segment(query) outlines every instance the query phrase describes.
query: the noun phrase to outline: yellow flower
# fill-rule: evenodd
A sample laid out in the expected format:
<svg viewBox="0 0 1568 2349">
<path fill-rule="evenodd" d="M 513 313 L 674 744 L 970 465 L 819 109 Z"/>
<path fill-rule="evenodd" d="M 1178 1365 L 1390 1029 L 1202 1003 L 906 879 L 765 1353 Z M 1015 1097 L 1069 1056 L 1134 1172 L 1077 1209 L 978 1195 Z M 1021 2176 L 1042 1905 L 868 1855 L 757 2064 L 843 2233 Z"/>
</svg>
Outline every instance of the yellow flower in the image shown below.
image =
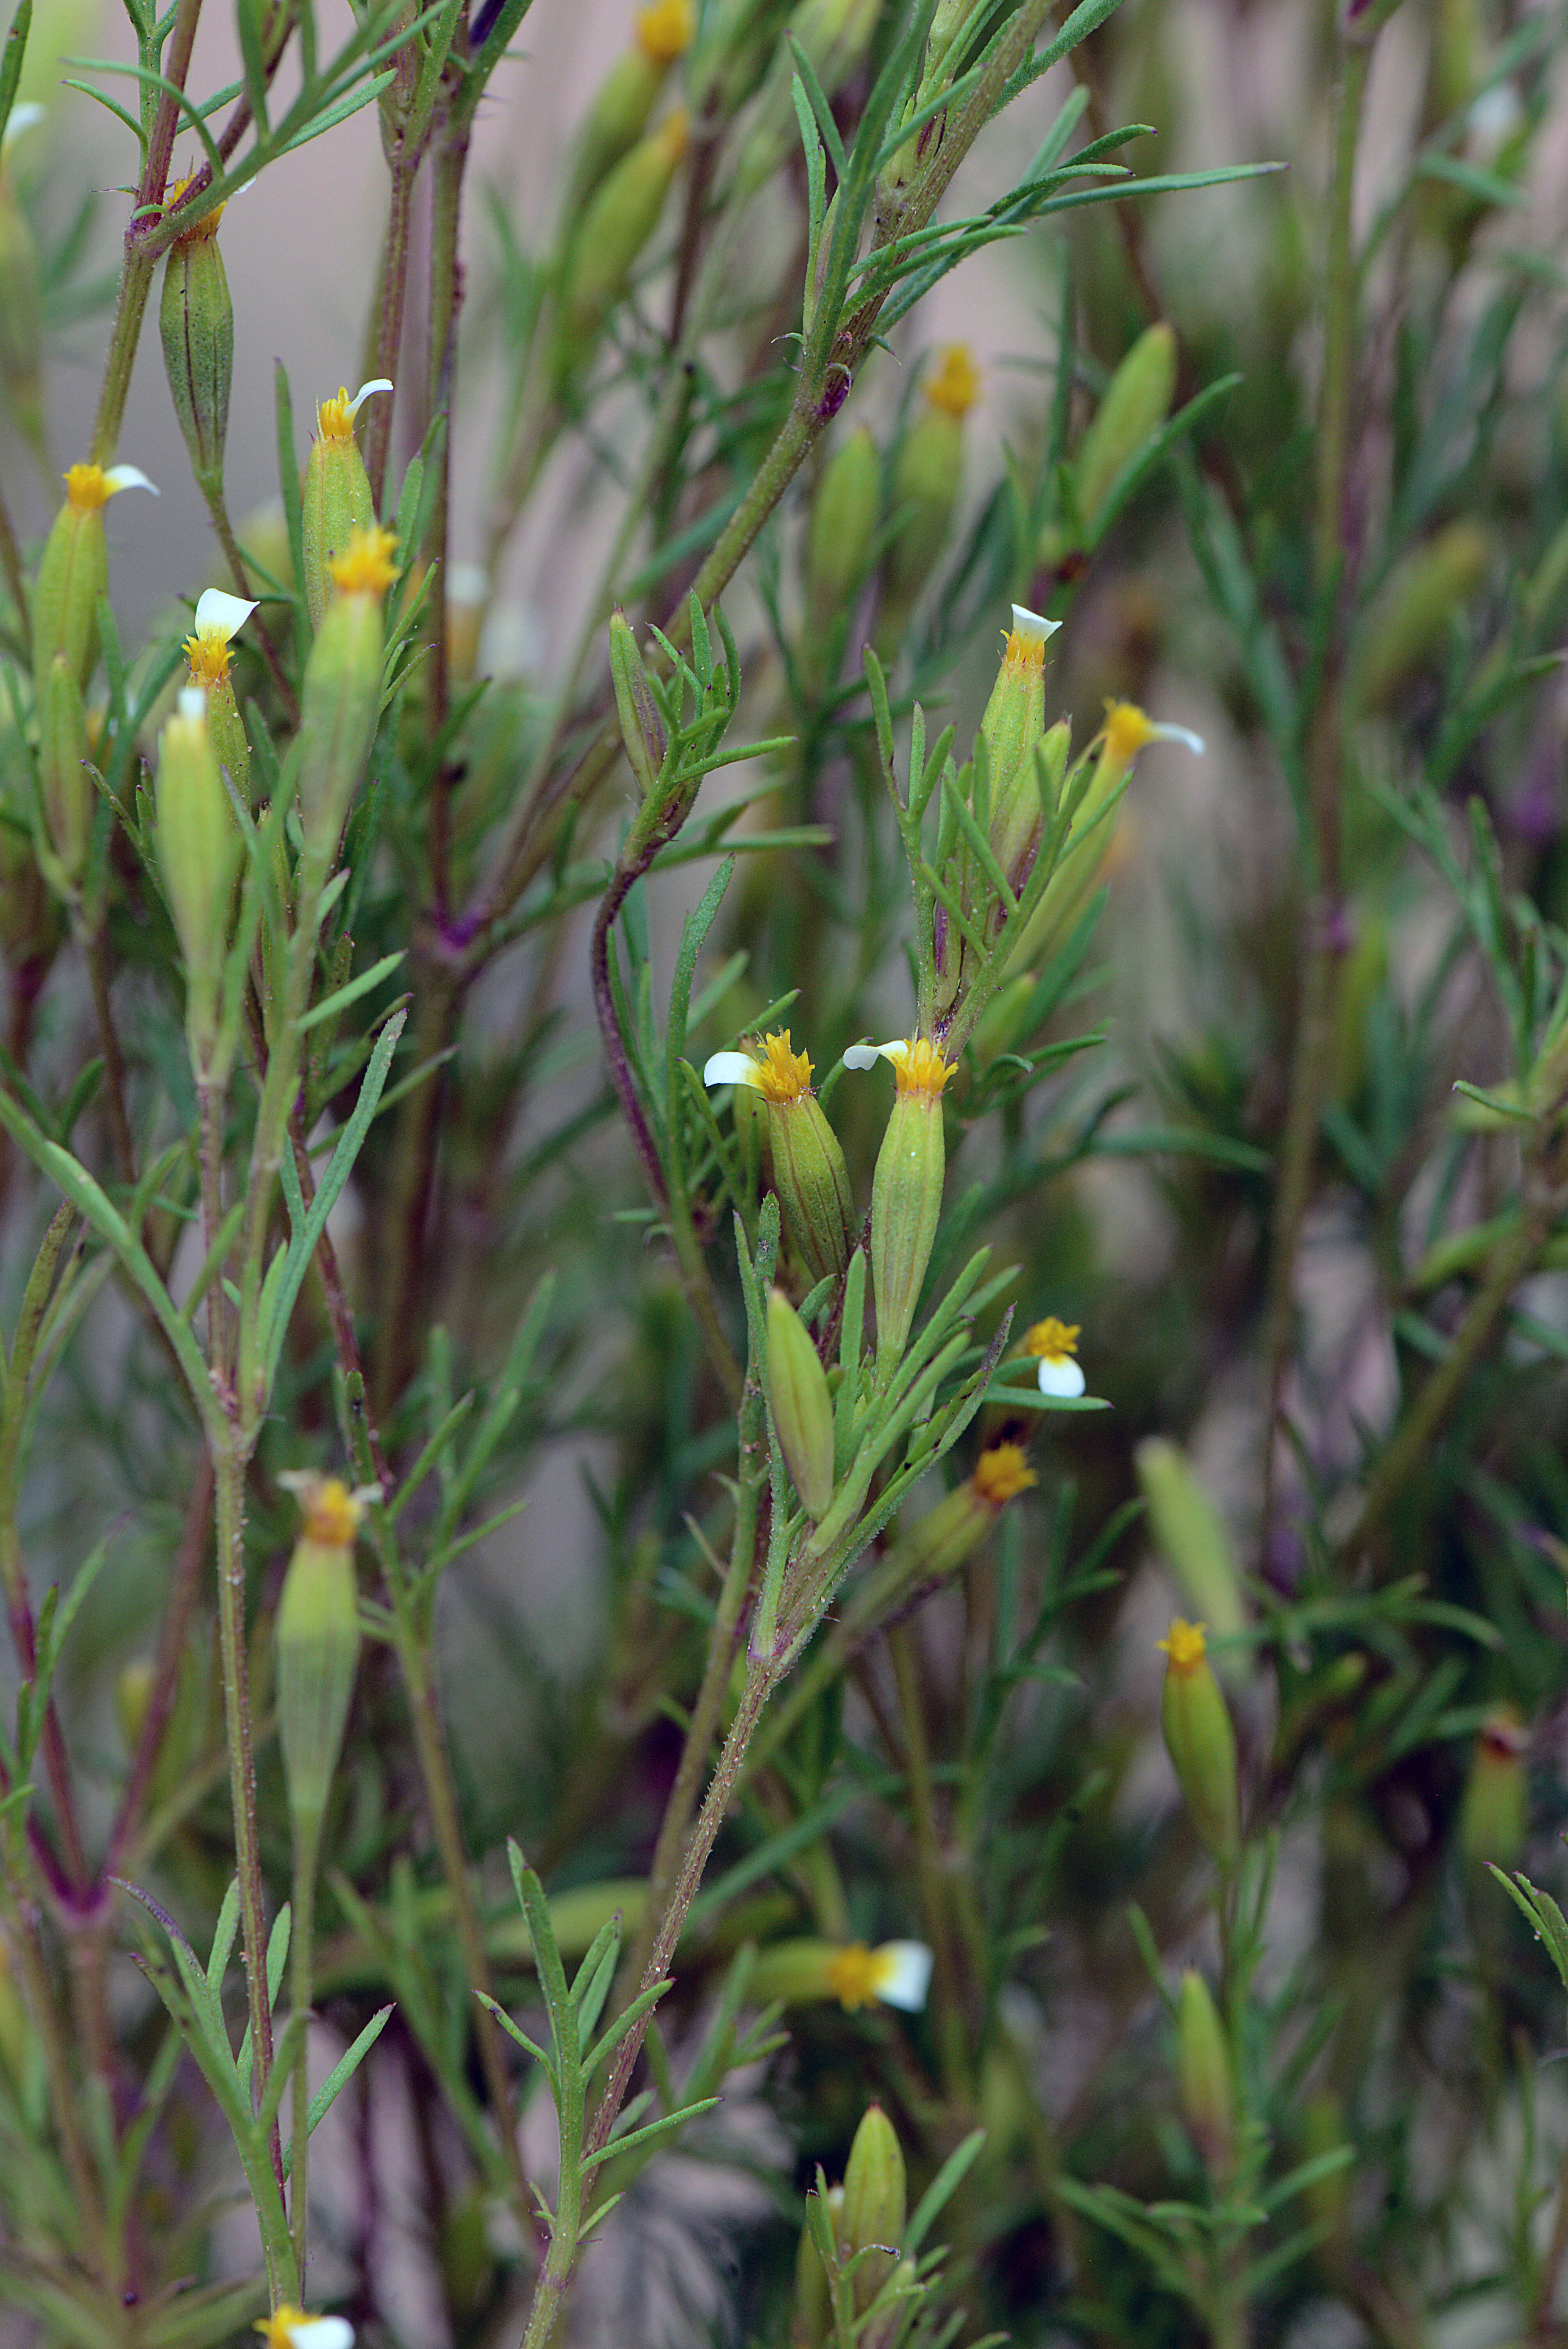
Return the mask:
<svg viewBox="0 0 1568 2349">
<path fill-rule="evenodd" d="M 1030 1327 L 1024 1339 L 1025 1352 L 1038 1360 L 1038 1384 L 1041 1393 L 1065 1399 L 1075 1399 L 1085 1392 L 1085 1376 L 1075 1358 L 1080 1325 L 1066 1325 L 1053 1315 Z"/>
<path fill-rule="evenodd" d="M 956 1071 L 956 1063 L 945 1063 L 938 1049 L 925 1039 L 917 1038 L 851 1046 L 842 1055 L 845 1067 L 858 1071 L 870 1070 L 880 1057 L 893 1064 L 897 1092 L 937 1099 Z"/>
<path fill-rule="evenodd" d="M 933 1953 L 927 1945 L 915 1940 L 894 1940 L 872 1950 L 861 1943 L 848 1944 L 828 1960 L 826 1970 L 829 1989 L 851 2013 L 874 2001 L 915 2013 L 924 2008 L 933 1965 Z"/>
<path fill-rule="evenodd" d="M 966 345 L 955 344 L 944 347 L 937 366 L 923 386 L 928 403 L 959 420 L 974 407 L 980 392 L 981 375 Z"/>
<path fill-rule="evenodd" d="M 385 594 L 397 575 L 397 567 L 392 559 L 397 543 L 394 533 L 375 525 L 368 529 L 352 528 L 345 553 L 327 556 L 327 570 L 339 595 L 367 595 L 378 597 Z"/>
<path fill-rule="evenodd" d="M 999 1509 L 1006 1502 L 1038 1482 L 1035 1472 L 1028 1466 L 1022 1448 L 1011 1442 L 1003 1442 L 981 1453 L 971 1479 L 975 1495 L 994 1509 Z"/>
<path fill-rule="evenodd" d="M 67 504 L 77 514 L 97 513 L 111 497 L 130 487 L 143 488 L 155 496 L 159 494 L 154 484 L 139 468 L 126 463 L 106 469 L 95 463 L 77 463 L 68 468 L 64 476 Z"/>
<path fill-rule="evenodd" d="M 695 12 L 691 0 L 650 0 L 650 5 L 639 11 L 634 31 L 636 46 L 652 64 L 666 67 L 679 58 L 690 45 L 695 28 Z"/>
<path fill-rule="evenodd" d="M 1103 733 L 1107 761 L 1119 769 L 1130 762 L 1140 750 L 1154 740 L 1178 741 L 1195 753 L 1202 756 L 1206 749 L 1202 738 L 1189 729 L 1168 723 L 1151 721 L 1140 709 L 1130 702 L 1107 702 Z"/>
<path fill-rule="evenodd" d="M 382 392 L 393 392 L 394 386 L 390 378 L 376 378 L 364 383 L 351 399 L 345 386 L 335 395 L 319 404 L 317 413 L 318 435 L 325 440 L 346 442 L 353 439 L 355 419 L 360 407 L 368 397 Z"/>
<path fill-rule="evenodd" d="M 1181 1618 L 1173 1619 L 1168 1636 L 1155 1644 L 1169 1656 L 1171 1670 L 1185 1675 L 1192 1673 L 1204 1660 L 1206 1653 L 1205 1627 L 1201 1623 L 1190 1623 Z"/>
<path fill-rule="evenodd" d="M 306 2312 L 285 2303 L 278 2306 L 269 2317 L 253 2325 L 271 2349 L 351 2349 L 355 2331 L 346 2319 L 335 2316 L 310 2316 Z"/>
<path fill-rule="evenodd" d="M 789 1030 L 768 1033 L 756 1051 L 724 1051 L 712 1055 L 705 1064 L 703 1074 L 706 1086 L 742 1083 L 761 1093 L 766 1102 L 781 1106 L 802 1100 L 811 1090 L 812 1064 L 805 1052 L 793 1050 Z"/>
<path fill-rule="evenodd" d="M 213 688 L 228 677 L 231 661 L 230 642 L 257 605 L 255 601 L 237 597 L 217 589 L 208 589 L 200 597 L 194 614 L 194 632 L 183 643 L 192 680 Z"/>
</svg>

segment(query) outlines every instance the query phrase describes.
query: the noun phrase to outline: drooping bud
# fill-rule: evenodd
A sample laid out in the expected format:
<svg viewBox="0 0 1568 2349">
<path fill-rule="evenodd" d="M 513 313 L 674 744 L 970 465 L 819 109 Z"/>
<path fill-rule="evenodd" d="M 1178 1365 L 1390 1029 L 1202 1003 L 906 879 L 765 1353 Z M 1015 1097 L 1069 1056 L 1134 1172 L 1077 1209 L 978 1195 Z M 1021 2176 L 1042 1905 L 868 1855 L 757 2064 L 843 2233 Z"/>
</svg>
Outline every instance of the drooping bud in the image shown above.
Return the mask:
<svg viewBox="0 0 1568 2349">
<path fill-rule="evenodd" d="M 1175 1619 L 1166 1640 L 1159 1643 L 1168 1655 L 1161 1705 L 1162 1730 L 1175 1774 L 1197 1834 L 1212 1855 L 1223 1863 L 1233 1861 L 1240 1852 L 1239 1788 L 1234 1733 L 1225 1701 L 1207 1659 L 1203 1627 Z"/>
<path fill-rule="evenodd" d="M 108 590 L 108 555 L 102 509 L 108 500 L 127 487 L 142 487 L 157 494 L 150 480 L 132 465 L 106 469 L 93 462 L 72 465 L 65 474 L 67 498 L 56 517 L 40 559 L 33 603 L 33 650 L 35 680 L 41 702 L 49 668 L 57 655 L 63 655 L 79 689 L 85 693 L 98 657 L 98 601 Z"/>
<path fill-rule="evenodd" d="M 155 792 L 155 840 L 159 864 L 181 952 L 187 988 L 187 1039 L 198 1080 L 208 1078 L 219 1033 L 219 999 L 235 888 L 243 853 L 208 724 L 207 696 L 202 687 L 182 688 L 177 712 L 165 726 L 160 741 Z"/>
<path fill-rule="evenodd" d="M 170 392 L 198 484 L 209 497 L 221 490 L 232 383 L 234 335 L 233 306 L 216 233 L 224 206 L 220 202 L 175 239 L 167 254 L 160 306 L 160 334 Z M 190 183 L 182 181 L 170 190 L 165 212 L 176 211 Z"/>
<path fill-rule="evenodd" d="M 1509 1870 L 1517 1866 L 1524 1847 L 1528 1826 L 1528 1788 L 1525 1761 L 1528 1735 L 1516 1710 L 1506 1703 L 1492 1710 L 1477 1736 L 1459 1821 L 1459 1845 L 1467 1859 Z"/>
<path fill-rule="evenodd" d="M 305 667 L 301 701 L 299 802 L 305 854 L 316 874 L 324 877 L 335 860 L 344 825 L 374 739 L 380 704 L 383 651 L 383 598 L 396 575 L 391 533 L 375 529 L 352 533 L 346 552 L 333 558 L 329 573 L 335 591 L 324 615 Z"/>
<path fill-rule="evenodd" d="M 811 1063 L 806 1053 L 793 1051 L 789 1030 L 766 1035 L 757 1053 L 722 1052 L 709 1057 L 703 1072 L 705 1084 L 742 1084 L 760 1094 L 767 1106 L 769 1144 L 773 1180 L 789 1237 L 813 1281 L 843 1274 L 859 1224 L 842 1151 L 810 1085 Z"/>
<path fill-rule="evenodd" d="M 624 746 L 644 798 L 651 792 L 662 769 L 667 747 L 667 737 L 634 636 L 620 606 L 615 607 L 609 628 L 611 672 Z"/>
<path fill-rule="evenodd" d="M 573 240 L 563 275 L 561 317 L 552 363 L 558 394 L 593 354 L 608 315 L 624 289 L 632 270 L 657 227 L 668 191 L 689 142 L 685 109 L 676 109 L 659 128 L 643 137 L 607 175 L 588 203 Z"/>
<path fill-rule="evenodd" d="M 309 452 L 302 491 L 302 521 L 305 595 L 312 626 L 319 629 L 332 593 L 331 559 L 346 554 L 354 532 L 369 533 L 376 522 L 369 479 L 355 438 L 355 419 L 366 398 L 394 390 L 390 379 L 377 378 L 364 384 L 351 400 L 345 388 L 318 407 L 316 436 Z"/>
<path fill-rule="evenodd" d="M 771 1289 L 768 1308 L 767 1395 L 772 1419 L 791 1479 L 811 1522 L 819 1522 L 830 1505 L 834 1483 L 834 1414 L 823 1368 L 807 1328 L 780 1289 Z"/>
<path fill-rule="evenodd" d="M 68 658 L 63 651 L 56 654 L 45 676 L 38 703 L 40 790 L 45 836 L 39 853 L 51 883 L 67 897 L 73 896 L 85 867 L 92 812 L 93 787 L 87 771 L 88 750 L 87 723 L 81 691 Z"/>
<path fill-rule="evenodd" d="M 1095 416 L 1081 440 L 1073 471 L 1077 509 L 1087 539 L 1093 540 L 1095 521 L 1119 472 L 1167 419 L 1175 388 L 1177 360 L 1175 336 L 1170 325 L 1161 321 L 1148 327 L 1117 367 Z"/>
<path fill-rule="evenodd" d="M 1220 2019 L 1204 1978 L 1191 1967 L 1182 1975 L 1177 2000 L 1178 2083 L 1183 2115 L 1206 2167 L 1217 2178 L 1228 2175 L 1233 2162 L 1235 2137 L 1234 2097 L 1229 2056 Z"/>
<path fill-rule="evenodd" d="M 844 2177 L 844 2202 L 840 2239 L 846 2261 L 861 2252 L 869 2252 L 855 2268 L 851 2289 L 856 2314 L 865 2314 L 896 2266 L 906 2219 L 906 2178 L 904 2160 L 895 2132 L 880 2106 L 873 2104 L 866 2112 L 853 2138 Z"/>
<path fill-rule="evenodd" d="M 915 607 L 944 549 L 962 487 L 964 468 L 965 419 L 978 396 L 980 376 L 966 347 L 954 345 L 944 354 L 923 388 L 922 407 L 895 457 L 891 487 L 892 531 L 884 556 L 876 640 L 878 650 L 890 658 L 897 651 Z"/>
<path fill-rule="evenodd" d="M 279 1734 L 290 1808 L 297 1832 L 315 1833 L 325 1812 L 338 1759 L 356 1671 L 360 1638 L 353 1549 L 361 1515 L 360 1501 L 337 1479 L 313 1477 L 302 1482 L 304 1523 L 284 1578 L 275 1628 Z"/>
<path fill-rule="evenodd" d="M 894 1064 L 896 1094 L 873 1177 L 871 1244 L 877 1319 L 877 1373 L 885 1383 L 902 1356 L 916 1310 L 940 1216 L 945 1165 L 942 1093 L 954 1069 L 926 1039 L 917 1038 L 878 1047 L 852 1047 L 843 1055 L 847 1066 L 865 1069 L 880 1055 Z"/>
<path fill-rule="evenodd" d="M 671 68 L 689 47 L 696 24 L 692 0 L 652 0 L 636 16 L 633 40 L 601 81 L 579 134 L 570 171 L 564 216 L 569 225 L 581 220 L 583 206 L 613 169 L 644 134 Z"/>
<path fill-rule="evenodd" d="M 251 749 L 237 706 L 232 678 L 231 640 L 257 605 L 217 589 L 209 589 L 199 598 L 194 616 L 194 630 L 184 645 L 191 683 L 204 688 L 207 698 L 207 724 L 218 759 L 242 799 L 248 795 Z"/>
<path fill-rule="evenodd" d="M 1246 1629 L 1247 1618 L 1234 1548 L 1228 1526 L 1181 1448 L 1168 1439 L 1150 1436 L 1138 1445 L 1133 1457 L 1156 1547 L 1170 1567 L 1182 1599 L 1215 1636 L 1229 1641 Z M 1248 1676 L 1248 1651 L 1239 1644 L 1222 1654 L 1221 1671 L 1234 1683 Z"/>
</svg>

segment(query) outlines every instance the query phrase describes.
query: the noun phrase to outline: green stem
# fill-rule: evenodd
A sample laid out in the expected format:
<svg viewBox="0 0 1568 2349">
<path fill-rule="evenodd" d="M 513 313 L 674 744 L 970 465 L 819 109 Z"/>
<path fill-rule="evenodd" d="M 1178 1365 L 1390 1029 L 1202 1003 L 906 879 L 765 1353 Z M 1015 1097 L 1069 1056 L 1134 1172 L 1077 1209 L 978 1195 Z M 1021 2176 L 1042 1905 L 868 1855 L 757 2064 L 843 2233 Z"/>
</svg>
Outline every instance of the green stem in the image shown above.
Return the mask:
<svg viewBox="0 0 1568 2349">
<path fill-rule="evenodd" d="M 322 1826 L 320 1815 L 295 1818 L 290 1947 L 291 2002 L 294 2016 L 309 2017 L 313 1994 L 314 1915 Z M 290 2239 L 302 2302 L 306 2281 L 308 2198 L 309 2024 L 301 2032 L 294 2065 L 291 2098 Z"/>
<path fill-rule="evenodd" d="M 395 380 L 398 367 L 408 268 L 413 196 L 421 150 L 401 140 L 391 160 L 390 202 L 382 280 L 378 295 L 376 375 Z M 374 509 L 380 514 L 389 455 L 394 400 L 389 398 L 374 402 L 366 435 L 365 460 Z"/>
<path fill-rule="evenodd" d="M 245 1584 L 243 1531 L 245 1454 L 238 1431 L 232 1429 L 228 1441 L 215 1445 L 212 1462 L 216 1499 L 219 1624 L 225 1725 L 241 1909 L 242 1946 L 253 2054 L 253 2090 L 257 2095 L 264 2089 L 273 2061 L 272 2021 L 266 1984 L 266 1939 L 244 1623 Z"/>
<path fill-rule="evenodd" d="M 913 1630 L 908 1623 L 901 1623 L 888 1634 L 887 1644 L 897 1690 L 905 1753 L 907 1789 L 913 1825 L 922 1909 L 933 1950 L 937 1992 L 938 2038 L 944 2087 L 949 2097 L 966 2096 L 970 2090 L 961 1984 L 954 1955 L 950 1906 L 943 1876 L 922 1691 Z"/>
</svg>

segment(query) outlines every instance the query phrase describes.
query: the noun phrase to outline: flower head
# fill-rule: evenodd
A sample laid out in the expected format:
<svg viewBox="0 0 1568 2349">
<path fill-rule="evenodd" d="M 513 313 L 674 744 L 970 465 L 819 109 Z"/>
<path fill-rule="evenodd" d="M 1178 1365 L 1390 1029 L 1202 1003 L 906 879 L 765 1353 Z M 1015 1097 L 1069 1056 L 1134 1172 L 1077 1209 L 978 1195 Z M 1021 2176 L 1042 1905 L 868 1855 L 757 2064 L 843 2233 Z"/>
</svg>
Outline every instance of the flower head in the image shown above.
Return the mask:
<svg viewBox="0 0 1568 2349">
<path fill-rule="evenodd" d="M 355 2338 L 353 2326 L 344 2318 L 336 2316 L 312 2316 L 299 2308 L 281 2303 L 268 2318 L 259 2321 L 253 2328 L 264 2338 L 269 2349 L 350 2349 Z"/>
<path fill-rule="evenodd" d="M 1201 1623 L 1190 1623 L 1177 1617 L 1171 1623 L 1169 1635 L 1155 1644 L 1169 1656 L 1171 1670 L 1180 1674 L 1191 1674 L 1204 1661 L 1206 1654 L 1205 1627 Z"/>
<path fill-rule="evenodd" d="M 375 378 L 364 383 L 351 399 L 345 387 L 335 395 L 320 403 L 317 412 L 318 434 L 324 440 L 347 441 L 352 440 L 355 419 L 362 403 L 373 394 L 394 391 L 394 384 L 390 378 Z"/>
<path fill-rule="evenodd" d="M 1006 638 L 1004 659 L 1007 667 L 1037 671 L 1042 668 L 1046 641 L 1060 628 L 1062 623 L 1046 618 L 1015 603 L 1012 606 L 1013 625 Z"/>
<path fill-rule="evenodd" d="M 962 419 L 974 406 L 979 394 L 982 377 L 966 345 L 955 344 L 944 347 L 936 367 L 924 384 L 925 398 L 931 405 L 957 419 Z"/>
<path fill-rule="evenodd" d="M 334 1548 L 352 1546 L 362 1520 L 364 1505 L 380 1498 L 379 1486 L 348 1488 L 340 1478 L 325 1476 L 315 1470 L 285 1471 L 279 1473 L 278 1483 L 296 1494 L 303 1516 L 302 1537 Z"/>
<path fill-rule="evenodd" d="M 1205 746 L 1202 739 L 1191 730 L 1168 723 L 1151 721 L 1140 709 L 1129 702 L 1107 702 L 1104 732 L 1106 755 L 1114 763 L 1124 764 L 1150 741 L 1170 740 L 1180 742 L 1197 755 L 1204 755 Z"/>
<path fill-rule="evenodd" d="M 634 29 L 636 47 L 655 66 L 668 66 L 679 58 L 690 45 L 695 28 L 695 11 L 691 0 L 653 0 L 638 13 Z"/>
<path fill-rule="evenodd" d="M 194 613 L 194 631 L 183 643 L 193 681 L 211 687 L 221 683 L 228 675 L 231 659 L 229 647 L 232 639 L 256 607 L 256 601 L 240 598 L 217 589 L 208 589 L 200 597 Z"/>
<path fill-rule="evenodd" d="M 125 463 L 106 469 L 95 463 L 75 463 L 64 474 L 67 503 L 77 513 L 97 513 L 112 496 L 126 489 L 135 487 L 145 489 L 156 497 L 159 493 L 154 484 L 139 468 Z"/>
<path fill-rule="evenodd" d="M 1075 1357 L 1080 1325 L 1068 1325 L 1050 1315 L 1026 1330 L 1024 1341 L 1026 1353 L 1038 1360 L 1038 1389 L 1043 1394 L 1074 1400 L 1084 1392 L 1086 1378 Z"/>
<path fill-rule="evenodd" d="M 397 543 L 394 533 L 374 525 L 369 529 L 352 528 L 345 553 L 328 556 L 327 568 L 334 585 L 341 595 L 362 595 L 378 597 L 385 594 L 398 574 L 393 556 Z"/>
<path fill-rule="evenodd" d="M 944 1061 L 938 1049 L 923 1038 L 851 1046 L 842 1054 L 845 1067 L 861 1071 L 872 1068 L 879 1057 L 893 1064 L 897 1092 L 938 1099 L 957 1067 Z"/>
<path fill-rule="evenodd" d="M 834 1953 L 827 1964 L 828 1986 L 846 2010 L 852 2012 L 874 2001 L 915 2013 L 924 2008 L 933 1966 L 933 1952 L 925 1943 L 911 1940 L 894 1940 L 871 1950 L 861 1943 L 851 1943 Z"/>
<path fill-rule="evenodd" d="M 793 1050 L 789 1029 L 766 1035 L 756 1051 L 724 1051 L 712 1055 L 705 1064 L 703 1075 L 706 1086 L 742 1083 L 761 1093 L 767 1102 L 779 1106 L 800 1100 L 810 1092 L 812 1064 L 805 1052 Z"/>
<path fill-rule="evenodd" d="M 1004 1503 L 1037 1483 L 1037 1475 L 1027 1464 L 1022 1447 L 1010 1442 L 1000 1443 L 981 1453 L 971 1479 L 975 1494 L 991 1507 L 999 1509 Z"/>
</svg>

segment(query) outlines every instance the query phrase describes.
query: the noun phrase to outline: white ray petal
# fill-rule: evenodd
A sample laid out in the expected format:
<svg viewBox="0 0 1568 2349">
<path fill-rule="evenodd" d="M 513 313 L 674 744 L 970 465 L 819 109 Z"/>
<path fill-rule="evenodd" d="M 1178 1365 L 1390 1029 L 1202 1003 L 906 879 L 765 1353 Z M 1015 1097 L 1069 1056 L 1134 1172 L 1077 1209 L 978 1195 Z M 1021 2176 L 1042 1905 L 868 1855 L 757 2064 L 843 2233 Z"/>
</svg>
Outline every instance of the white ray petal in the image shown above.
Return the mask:
<svg viewBox="0 0 1568 2349">
<path fill-rule="evenodd" d="M 142 488 L 156 496 L 160 493 L 155 485 L 140 469 L 131 464 L 122 463 L 106 470 L 104 476 L 110 496 L 129 488 Z"/>
<path fill-rule="evenodd" d="M 1075 1399 L 1084 1393 L 1086 1381 L 1084 1373 L 1078 1361 L 1071 1356 L 1065 1355 L 1056 1358 L 1041 1357 L 1038 1365 L 1038 1389 L 1041 1393 L 1061 1399 Z"/>
<path fill-rule="evenodd" d="M 704 1065 L 703 1082 L 707 1086 L 740 1083 L 755 1086 L 757 1082 L 757 1063 L 749 1055 L 739 1051 L 728 1050 L 713 1054 Z"/>
<path fill-rule="evenodd" d="M 896 1940 L 882 1945 L 872 1953 L 876 1996 L 883 2002 L 908 2012 L 921 2012 L 925 2005 L 933 1967 L 933 1952 L 926 1944 L 914 1940 Z"/>
<path fill-rule="evenodd" d="M 220 589 L 209 588 L 202 593 L 195 607 L 194 628 L 198 636 L 215 635 L 226 645 L 257 606 L 256 600 L 241 598 Z"/>
<path fill-rule="evenodd" d="M 359 407 L 368 397 L 380 392 L 392 392 L 395 387 L 391 378 L 374 378 L 362 385 L 347 406 L 346 414 L 352 419 L 356 416 Z"/>
<path fill-rule="evenodd" d="M 1042 643 L 1059 629 L 1063 623 L 1046 618 L 1016 604 L 1011 605 L 1015 633 L 1027 643 Z"/>
</svg>

